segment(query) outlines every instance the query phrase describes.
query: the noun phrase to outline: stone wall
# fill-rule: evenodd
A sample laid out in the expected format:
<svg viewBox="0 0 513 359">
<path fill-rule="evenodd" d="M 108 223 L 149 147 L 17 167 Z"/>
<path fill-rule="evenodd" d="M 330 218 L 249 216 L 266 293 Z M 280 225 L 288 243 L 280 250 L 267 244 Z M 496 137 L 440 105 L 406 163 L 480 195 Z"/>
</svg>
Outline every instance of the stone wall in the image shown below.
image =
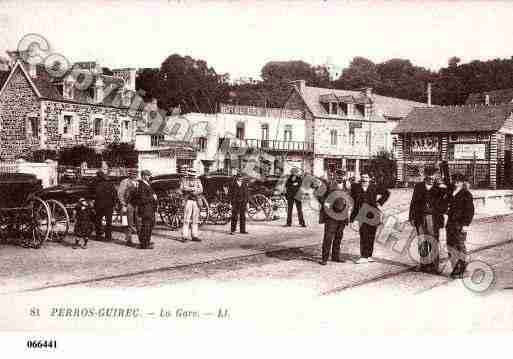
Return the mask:
<svg viewBox="0 0 513 359">
<path fill-rule="evenodd" d="M 122 135 L 122 129 L 123 121 L 129 121 L 130 125 L 129 130 L 131 134 L 127 142 L 134 142 L 137 117 L 129 116 L 128 109 L 77 103 L 60 101 L 49 101 L 45 100 L 42 105 L 43 109 L 43 130 L 44 142 L 47 148 L 53 148 L 57 149 L 65 147 L 69 147 L 82 144 L 102 148 L 106 144 L 116 142 L 124 142 L 128 138 Z M 74 125 L 79 127 L 72 135 L 66 135 L 62 133 L 60 122 L 63 122 L 63 115 L 71 115 L 74 121 Z M 103 122 L 102 131 L 100 136 L 95 136 L 94 129 L 94 122 L 95 118 L 102 118 Z"/>
<path fill-rule="evenodd" d="M 40 124 L 40 104 L 37 96 L 20 67 L 18 68 L 7 85 L 4 91 L 0 97 L 0 157 L 5 160 L 12 160 L 29 151 L 34 145 L 38 145 L 40 137 L 33 137 L 29 127 L 28 119 L 27 115 L 35 116 Z"/>
</svg>

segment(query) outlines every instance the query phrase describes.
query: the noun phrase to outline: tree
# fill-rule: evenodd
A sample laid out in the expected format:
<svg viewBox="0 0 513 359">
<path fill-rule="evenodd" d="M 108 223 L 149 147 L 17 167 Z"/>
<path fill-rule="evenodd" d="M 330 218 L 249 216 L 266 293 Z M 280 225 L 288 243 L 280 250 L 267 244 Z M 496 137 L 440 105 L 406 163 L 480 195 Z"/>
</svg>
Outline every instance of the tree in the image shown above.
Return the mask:
<svg viewBox="0 0 513 359">
<path fill-rule="evenodd" d="M 221 81 L 215 70 L 211 67 L 203 60 L 197 60 L 187 56 L 183 57 L 177 54 L 168 57 L 162 64 L 159 71 L 157 81 L 158 85 L 155 91 L 155 96 L 159 101 L 160 107 L 167 110 L 179 106 L 186 112 L 201 112 L 212 113 L 217 111 L 217 103 L 227 98 L 228 92 L 228 85 Z"/>
<path fill-rule="evenodd" d="M 334 82 L 336 88 L 345 89 L 357 89 L 367 87 L 377 88 L 381 83 L 381 78 L 378 72 L 377 66 L 372 61 L 362 57 L 355 57 L 348 68 L 344 69 L 339 79 Z"/>
</svg>

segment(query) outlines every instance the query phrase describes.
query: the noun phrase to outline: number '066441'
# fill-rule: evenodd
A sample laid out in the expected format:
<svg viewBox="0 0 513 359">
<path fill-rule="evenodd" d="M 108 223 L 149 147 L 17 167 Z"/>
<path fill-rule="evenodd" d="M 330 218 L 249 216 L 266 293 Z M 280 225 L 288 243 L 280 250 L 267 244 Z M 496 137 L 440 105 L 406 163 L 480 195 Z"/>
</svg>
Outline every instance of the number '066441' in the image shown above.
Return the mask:
<svg viewBox="0 0 513 359">
<path fill-rule="evenodd" d="M 27 348 L 32 349 L 41 349 L 45 348 L 56 349 L 57 347 L 57 341 L 55 340 L 27 340 Z"/>
</svg>

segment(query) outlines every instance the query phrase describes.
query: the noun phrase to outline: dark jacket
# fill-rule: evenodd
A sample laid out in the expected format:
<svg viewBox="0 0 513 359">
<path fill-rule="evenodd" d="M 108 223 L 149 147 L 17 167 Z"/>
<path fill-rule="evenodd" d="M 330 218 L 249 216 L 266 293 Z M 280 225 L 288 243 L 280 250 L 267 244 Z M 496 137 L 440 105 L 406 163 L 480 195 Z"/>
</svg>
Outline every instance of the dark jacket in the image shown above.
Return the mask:
<svg viewBox="0 0 513 359">
<path fill-rule="evenodd" d="M 474 209 L 473 198 L 472 194 L 468 190 L 464 188 L 459 191 L 454 197 L 452 194 L 452 187 L 448 195 L 449 206 L 448 213 L 448 220 L 447 225 L 449 226 L 453 225 L 458 227 L 461 226 L 467 226 L 471 224 L 474 214 Z"/>
<path fill-rule="evenodd" d="M 297 176 L 295 176 L 294 180 L 292 175 L 290 175 L 287 179 L 286 184 L 285 182 L 286 193 L 286 197 L 289 201 L 290 200 L 294 199 L 298 193 L 298 191 L 300 191 L 302 183 L 302 178 L 303 177 Z"/>
<path fill-rule="evenodd" d="M 137 207 L 137 212 L 139 217 L 144 218 L 153 218 L 156 210 L 157 206 L 156 196 L 154 191 L 151 186 L 147 184 L 143 181 L 139 181 L 136 192 L 135 191 L 134 202 Z"/>
<path fill-rule="evenodd" d="M 336 214 L 342 214 L 344 211 L 349 211 L 352 204 L 351 202 L 350 193 L 344 182 L 343 189 L 339 189 L 337 182 L 334 181 L 327 183 L 325 193 L 319 198 L 320 206 L 320 214 L 319 223 L 324 223 L 330 219 L 337 220 L 334 216 L 330 216 L 329 212 L 333 212 Z M 338 219 L 347 223 L 349 219 L 348 216 L 350 212 L 347 212 L 345 218 L 346 219 Z"/>
<path fill-rule="evenodd" d="M 114 186 L 109 180 L 99 179 L 95 185 L 95 201 L 94 205 L 95 209 L 99 210 L 110 209 L 114 208 L 115 204 L 117 200 L 117 192 Z"/>
<path fill-rule="evenodd" d="M 447 201 L 446 194 L 447 190 L 440 188 L 435 184 L 432 187 L 428 192 L 424 182 L 415 184 L 409 211 L 409 221 L 413 222 L 417 228 L 421 226 L 424 220 L 424 216 L 432 213 L 434 225 L 439 228 L 443 228 L 444 222 L 443 214 L 447 211 Z"/>
<path fill-rule="evenodd" d="M 228 195 L 232 206 L 237 205 L 241 205 L 246 206 L 249 198 L 248 189 L 248 185 L 247 180 L 243 179 L 240 188 L 237 184 L 235 177 L 234 177 L 229 186 Z"/>
<path fill-rule="evenodd" d="M 360 183 L 354 183 L 351 187 L 351 196 L 353 200 L 353 209 L 351 213 L 350 221 L 353 222 L 357 217 L 364 204 L 366 204 L 376 209 L 378 204 L 382 206 L 388 199 L 390 195 L 390 191 L 383 187 L 379 187 L 371 183 L 368 187 L 367 191 L 363 191 L 363 189 Z M 378 201 L 378 195 L 380 196 Z"/>
</svg>

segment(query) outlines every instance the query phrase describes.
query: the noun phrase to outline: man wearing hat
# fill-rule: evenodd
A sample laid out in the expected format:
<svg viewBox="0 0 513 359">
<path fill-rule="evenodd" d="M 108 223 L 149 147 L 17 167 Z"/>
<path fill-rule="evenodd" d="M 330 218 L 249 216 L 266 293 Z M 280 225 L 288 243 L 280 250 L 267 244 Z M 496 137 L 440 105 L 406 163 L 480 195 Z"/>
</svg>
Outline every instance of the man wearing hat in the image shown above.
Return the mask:
<svg viewBox="0 0 513 359">
<path fill-rule="evenodd" d="M 295 167 L 291 169 L 291 173 L 286 182 L 285 186 L 286 190 L 287 206 L 287 217 L 286 226 L 292 226 L 292 214 L 294 203 L 298 214 L 299 225 L 303 227 L 307 227 L 306 226 L 303 215 L 302 206 L 302 193 L 301 188 L 302 182 L 302 178 L 299 174 L 299 169 Z"/>
<path fill-rule="evenodd" d="M 203 192 L 203 188 L 201 182 L 198 177 L 195 169 L 190 168 L 185 171 L 185 176 L 181 179 L 181 183 L 180 187 L 185 199 L 184 220 L 182 232 L 182 241 L 185 242 L 189 239 L 189 232 L 191 232 L 191 241 L 202 241 L 199 237 L 199 231 L 198 227 L 199 223 L 199 208 L 198 203 L 199 197 Z"/>
<path fill-rule="evenodd" d="M 150 184 L 151 171 L 143 170 L 141 173 L 141 180 L 139 181 L 133 202 L 137 207 L 137 213 L 141 220 L 141 226 L 138 232 L 141 249 L 152 249 L 151 238 L 153 228 L 155 220 L 155 213 L 157 206 L 157 197 Z"/>
<path fill-rule="evenodd" d="M 103 232 L 105 233 L 105 241 L 112 241 L 112 219 L 114 207 L 117 199 L 117 193 L 113 184 L 109 181 L 107 175 L 101 170 L 97 172 L 97 178 L 95 188 L 95 201 L 94 205 L 95 211 L 95 230 L 96 240 L 101 241 Z M 102 222 L 104 218 L 106 223 L 104 231 L 102 229 Z"/>
<path fill-rule="evenodd" d="M 321 204 L 320 223 L 324 223 L 324 234 L 322 248 L 322 255 L 321 264 L 326 265 L 331 254 L 331 260 L 335 262 L 343 262 L 344 260 L 340 258 L 340 249 L 344 231 L 349 219 L 349 212 L 352 202 L 346 183 L 346 172 L 338 168 L 335 173 L 334 180 L 329 183 L 326 191 L 320 200 Z"/>
<path fill-rule="evenodd" d="M 232 181 L 229 186 L 229 196 L 232 208 L 231 225 L 231 229 L 230 234 L 233 235 L 236 229 L 237 221 L 240 220 L 240 234 L 249 234 L 246 230 L 246 212 L 248 200 L 249 198 L 247 181 L 243 178 L 241 172 L 237 171 L 234 176 Z"/>
<path fill-rule="evenodd" d="M 135 205 L 133 204 L 133 200 L 134 194 L 137 188 L 137 170 L 130 170 L 127 178 L 123 179 L 120 183 L 118 190 L 118 195 L 122 208 L 122 214 L 127 216 L 127 225 L 125 229 L 125 234 L 126 244 L 131 247 L 132 244 L 132 234 L 137 234 L 136 222 L 135 213 Z"/>
</svg>

